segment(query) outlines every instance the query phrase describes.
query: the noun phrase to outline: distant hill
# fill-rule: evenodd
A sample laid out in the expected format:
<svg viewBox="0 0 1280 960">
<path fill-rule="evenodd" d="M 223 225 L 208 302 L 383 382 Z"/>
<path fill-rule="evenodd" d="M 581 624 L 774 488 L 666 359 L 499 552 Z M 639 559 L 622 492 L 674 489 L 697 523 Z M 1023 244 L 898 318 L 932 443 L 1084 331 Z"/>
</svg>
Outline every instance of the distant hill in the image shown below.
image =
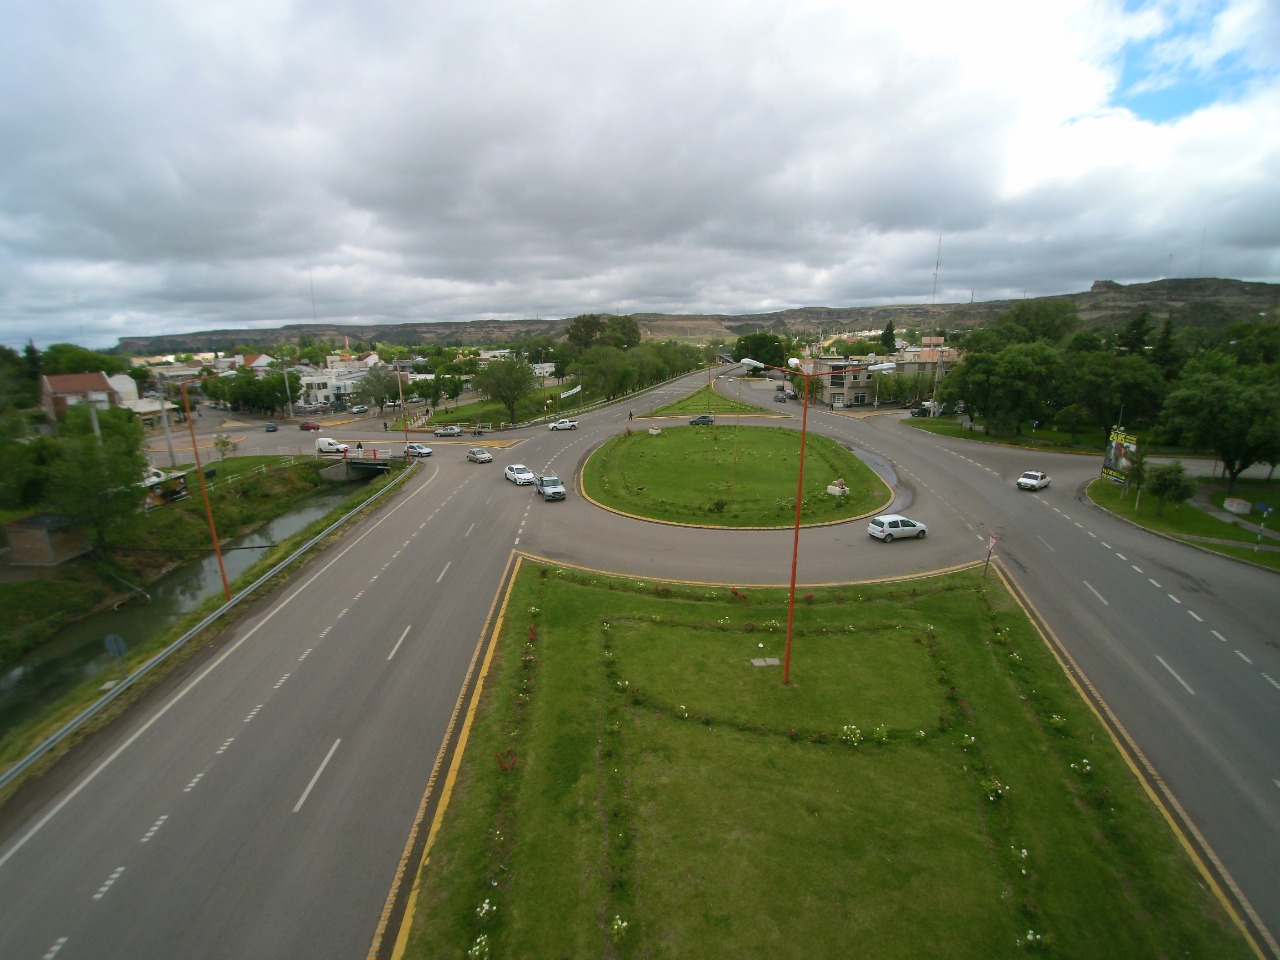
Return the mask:
<svg viewBox="0 0 1280 960">
<path fill-rule="evenodd" d="M 915 304 L 863 307 L 808 307 L 757 315 L 632 314 L 646 339 L 707 340 L 718 338 L 729 342 L 744 334 L 762 331 L 791 336 L 821 330 L 883 330 L 891 320 L 897 332 L 965 329 L 987 325 L 1017 304 L 1017 299 L 956 304 Z M 296 342 L 303 337 L 341 342 L 345 339 L 403 344 L 450 344 L 469 346 L 501 343 L 528 336 L 561 336 L 569 318 L 560 319 L 482 320 L 463 322 L 415 322 L 369 325 L 312 323 L 290 324 L 274 329 L 226 329 L 157 336 L 120 338 L 115 352 L 144 355 L 230 350 L 237 344 L 260 347 L 281 342 Z M 1171 316 L 1177 325 L 1219 328 L 1241 320 L 1276 319 L 1280 302 L 1280 285 L 1224 279 L 1174 279 L 1127 285 L 1097 280 L 1088 292 L 1032 299 L 1073 301 L 1085 327 L 1115 328 L 1145 305 L 1157 323 Z"/>
</svg>

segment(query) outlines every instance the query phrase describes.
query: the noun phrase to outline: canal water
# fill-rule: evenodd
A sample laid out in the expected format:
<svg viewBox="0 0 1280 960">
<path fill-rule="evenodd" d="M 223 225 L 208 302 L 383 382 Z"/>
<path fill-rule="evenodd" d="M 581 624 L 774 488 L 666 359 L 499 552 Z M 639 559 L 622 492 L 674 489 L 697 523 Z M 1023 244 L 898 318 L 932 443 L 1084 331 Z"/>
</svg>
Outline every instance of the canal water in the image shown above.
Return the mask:
<svg viewBox="0 0 1280 960">
<path fill-rule="evenodd" d="M 100 613 L 72 624 L 13 666 L 0 679 L 0 732 L 7 729 L 50 699 L 59 696 L 88 677 L 102 676 L 103 683 L 121 678 L 117 660 L 106 651 L 106 636 L 119 636 L 128 650 L 143 644 L 212 595 L 222 595 L 222 580 L 215 554 L 201 560 L 189 561 L 146 588 L 151 598 L 149 603 L 133 598 L 116 609 Z M 255 563 L 270 547 L 322 517 L 353 492 L 351 486 L 310 497 L 292 512 L 276 519 L 223 549 L 223 563 L 229 583 Z"/>
</svg>

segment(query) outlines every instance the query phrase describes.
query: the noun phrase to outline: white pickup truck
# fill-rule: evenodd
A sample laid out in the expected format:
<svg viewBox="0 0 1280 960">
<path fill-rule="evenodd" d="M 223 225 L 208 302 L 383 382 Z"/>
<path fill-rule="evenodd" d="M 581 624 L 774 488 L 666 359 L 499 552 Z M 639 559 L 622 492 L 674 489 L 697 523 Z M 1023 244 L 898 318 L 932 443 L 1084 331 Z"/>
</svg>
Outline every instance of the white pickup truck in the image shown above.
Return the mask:
<svg viewBox="0 0 1280 960">
<path fill-rule="evenodd" d="M 561 419 L 549 424 L 549 430 L 576 430 L 578 425 L 578 420 Z"/>
</svg>

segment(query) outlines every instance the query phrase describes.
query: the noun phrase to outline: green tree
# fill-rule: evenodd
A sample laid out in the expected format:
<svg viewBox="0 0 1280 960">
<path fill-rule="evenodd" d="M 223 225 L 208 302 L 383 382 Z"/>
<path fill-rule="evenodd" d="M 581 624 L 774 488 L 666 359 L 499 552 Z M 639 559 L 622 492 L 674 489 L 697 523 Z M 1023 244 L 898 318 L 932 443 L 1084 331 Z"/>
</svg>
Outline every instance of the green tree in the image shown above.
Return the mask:
<svg viewBox="0 0 1280 960">
<path fill-rule="evenodd" d="M 1060 343 L 1075 330 L 1079 323 L 1078 315 L 1074 304 L 1070 300 L 1056 299 L 1022 300 L 999 318 L 999 325 L 1010 325 L 1021 329 L 1028 341 L 1042 340 L 1052 344 Z"/>
<path fill-rule="evenodd" d="M 1275 452 L 1276 432 L 1272 422 L 1280 405 L 1280 386 L 1272 379 L 1257 375 L 1251 378 L 1225 355 L 1207 354 L 1203 361 L 1188 366 L 1195 368 L 1181 376 L 1166 400 L 1161 419 L 1163 434 L 1173 439 L 1185 439 L 1196 449 L 1211 449 L 1221 459 L 1229 480 L 1227 493 L 1231 493 L 1240 474 L 1252 464 L 1266 462 Z"/>
<path fill-rule="evenodd" d="M 787 352 L 787 343 L 779 335 L 764 333 L 756 333 L 739 337 L 732 352 L 735 360 L 750 358 L 765 364 L 782 368 L 786 368 Z"/>
<path fill-rule="evenodd" d="M 356 391 L 361 398 L 378 407 L 379 416 L 383 413 L 388 403 L 399 399 L 401 386 L 399 376 L 395 371 L 388 367 L 373 367 L 356 382 Z"/>
<path fill-rule="evenodd" d="M 585 391 L 610 399 L 625 394 L 635 385 L 635 369 L 624 351 L 611 346 L 597 345 L 586 351 L 570 368 L 570 372 L 577 375 Z"/>
<path fill-rule="evenodd" d="M 893 353 L 896 349 L 897 337 L 892 319 L 890 319 L 882 332 L 880 339 L 880 343 L 886 352 Z"/>
<path fill-rule="evenodd" d="M 483 395 L 501 404 L 507 410 L 509 423 L 517 423 L 517 409 L 521 402 L 535 394 L 541 383 L 529 362 L 522 357 L 514 356 L 490 361 L 473 379 L 474 388 Z"/>
<path fill-rule="evenodd" d="M 615 316 L 607 317 L 604 331 L 601 337 L 601 342 L 623 349 L 635 348 L 641 341 L 641 334 L 638 324 L 632 316 Z"/>
<path fill-rule="evenodd" d="M 32 368 L 26 359 L 10 348 L 0 346 L 0 412 L 12 409 L 29 409 L 37 406 L 39 399 L 39 384 L 37 371 Z"/>
<path fill-rule="evenodd" d="M 95 545 L 104 546 L 111 529 L 137 511 L 145 498 L 146 490 L 140 483 L 147 464 L 144 449 L 145 436 L 142 427 L 127 410 L 113 409 L 96 411 L 100 437 L 92 433 L 92 418 L 86 409 L 72 408 L 64 419 L 57 443 L 58 457 L 48 465 L 46 503 L 52 511 L 65 515 L 88 530 Z"/>
<path fill-rule="evenodd" d="M 0 414 L 0 448 L 5 451 L 3 468 L 0 472 L 0 509 L 20 511 L 37 506 L 45 492 L 47 468 L 58 456 L 56 441 L 52 438 L 32 434 L 23 415 L 15 410 Z"/>
<path fill-rule="evenodd" d="M 465 382 L 460 376 L 452 375 L 446 375 L 440 379 L 443 394 L 451 401 L 456 401 L 463 391 L 465 387 Z"/>
<path fill-rule="evenodd" d="M 566 330 L 566 337 L 569 343 L 577 353 L 581 353 L 591 347 L 606 329 L 606 316 L 599 314 L 586 314 L 572 318 Z"/>
<path fill-rule="evenodd" d="M 109 376 L 126 372 L 130 365 L 127 359 L 90 350 L 74 344 L 59 343 L 49 346 L 40 356 L 40 373 L 46 375 L 103 372 Z"/>
<path fill-rule="evenodd" d="M 1166 503 L 1180 504 L 1191 498 L 1198 489 L 1196 482 L 1185 474 L 1185 468 L 1181 462 L 1149 468 L 1145 488 L 1158 499 L 1157 516 L 1162 515 Z"/>
<path fill-rule="evenodd" d="M 1136 310 L 1116 337 L 1115 344 L 1117 354 L 1142 355 L 1145 351 L 1151 336 L 1153 327 L 1149 309 L 1145 304 Z"/>
<path fill-rule="evenodd" d="M 993 420 L 998 429 L 1019 434 L 1023 422 L 1047 420 L 1053 411 L 1045 406 L 1060 386 L 1063 368 L 1059 352 L 1047 343 L 1034 342 L 1009 346 L 995 356 L 993 375 L 990 382 L 987 416 Z"/>
<path fill-rule="evenodd" d="M 1080 403 L 1071 403 L 1057 411 L 1053 421 L 1057 427 L 1065 427 L 1069 430 L 1072 444 L 1077 442 L 1081 427 L 1089 421 L 1089 411 Z"/>
<path fill-rule="evenodd" d="M 1187 357 L 1177 342 L 1172 320 L 1166 319 L 1150 353 L 1150 359 L 1160 370 L 1166 382 L 1172 382 L 1178 375 Z"/>
</svg>

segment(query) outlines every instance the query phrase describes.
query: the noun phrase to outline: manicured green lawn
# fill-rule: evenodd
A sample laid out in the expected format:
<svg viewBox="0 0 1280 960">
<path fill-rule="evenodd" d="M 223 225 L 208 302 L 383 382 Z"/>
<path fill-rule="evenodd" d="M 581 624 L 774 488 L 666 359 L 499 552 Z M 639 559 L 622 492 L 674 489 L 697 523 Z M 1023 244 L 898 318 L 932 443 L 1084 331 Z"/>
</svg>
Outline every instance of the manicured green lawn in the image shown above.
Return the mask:
<svg viewBox="0 0 1280 960">
<path fill-rule="evenodd" d="M 1159 501 L 1148 492 L 1143 492 L 1140 498 L 1131 490 L 1111 481 L 1099 479 L 1089 484 L 1088 495 L 1098 505 L 1147 529 L 1185 540 L 1203 548 L 1280 570 L 1280 553 L 1266 550 L 1253 551 L 1252 547 L 1259 540 L 1256 533 L 1208 514 L 1191 503 L 1167 504 L 1159 514 Z M 1280 506 L 1280 483 L 1259 481 L 1238 483 L 1234 495 L 1247 500 L 1270 503 Z M 1202 488 L 1212 491 L 1209 498 L 1220 507 L 1225 493 L 1225 480 L 1201 479 Z M 1276 546 L 1276 540 L 1262 539 L 1263 546 Z M 1280 519 L 1273 513 L 1272 530 L 1280 525 Z M 1215 543 L 1210 540 L 1232 541 L 1240 546 Z M 1256 524 L 1262 518 L 1256 513 L 1249 519 Z"/>
<path fill-rule="evenodd" d="M 660 417 L 673 416 L 695 416 L 702 413 L 731 414 L 743 413 L 758 414 L 762 412 L 759 406 L 718 392 L 709 384 L 689 395 L 651 411 L 645 412 L 646 416 Z"/>
<path fill-rule="evenodd" d="M 504 609 L 498 646 L 441 828 L 428 849 L 408 955 L 417 958 L 506 957 L 877 958 L 1050 956 L 1088 958 L 1252 956 L 1100 725 L 998 579 L 973 570 L 928 579 L 817 590 L 798 606 L 790 686 L 783 686 L 779 666 L 753 666 L 752 659 L 784 656 L 785 591 L 636 582 L 525 561 Z"/>
<path fill-rule="evenodd" d="M 583 488 L 590 497 L 612 509 L 665 521 L 731 527 L 786 526 L 794 523 L 799 455 L 800 431 L 782 428 L 738 426 L 729 417 L 711 426 L 692 427 L 684 423 L 663 427 L 657 436 L 642 427 L 611 439 L 590 456 L 583 472 Z M 825 437 L 809 434 L 806 441 L 802 523 L 834 522 L 873 513 L 891 501 L 890 492 L 874 473 L 845 448 Z M 827 494 L 827 486 L 842 478 L 850 491 L 845 497 Z"/>
</svg>

